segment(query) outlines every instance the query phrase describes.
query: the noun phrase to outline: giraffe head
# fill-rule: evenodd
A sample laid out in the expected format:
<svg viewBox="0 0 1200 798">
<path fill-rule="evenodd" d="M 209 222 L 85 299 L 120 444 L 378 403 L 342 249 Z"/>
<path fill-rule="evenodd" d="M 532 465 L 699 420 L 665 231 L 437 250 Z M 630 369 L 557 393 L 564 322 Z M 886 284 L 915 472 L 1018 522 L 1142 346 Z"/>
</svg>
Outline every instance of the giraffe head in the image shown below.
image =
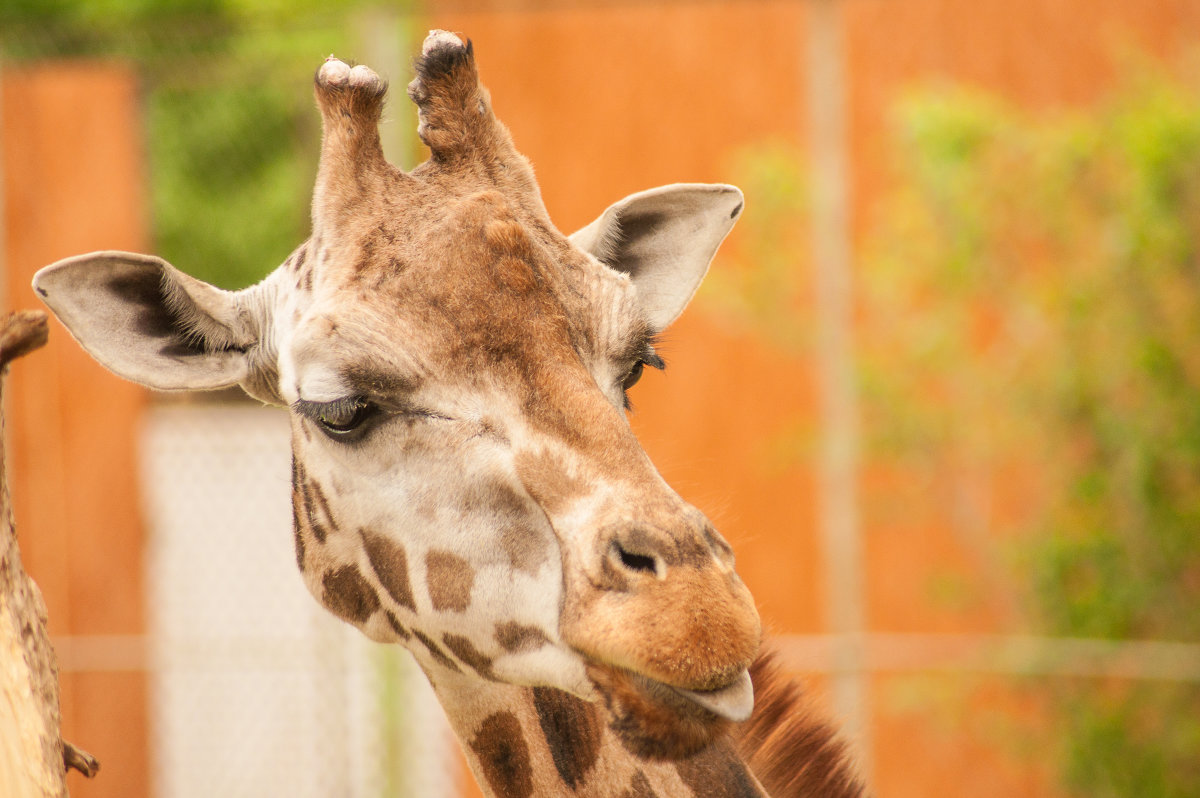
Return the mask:
<svg viewBox="0 0 1200 798">
<path fill-rule="evenodd" d="M 752 708 L 747 670 L 758 648 L 761 628 L 750 595 L 734 571 L 732 551 L 704 516 L 668 487 L 633 436 L 625 414 L 626 393 L 646 366 L 661 367 L 654 338 L 683 310 L 743 205 L 740 192 L 727 185 L 675 185 L 628 196 L 568 239 L 549 222 L 529 165 L 514 148 L 478 79 L 472 47 L 451 34 L 436 31 L 426 40 L 409 93 L 420 109 L 419 134 L 432 153 L 428 161 L 408 174 L 384 161 L 377 128 L 386 86 L 371 70 L 330 59 L 317 71 L 315 92 L 323 120 L 322 153 L 312 206 L 312 236 L 259 285 L 239 292 L 219 291 L 152 257 L 105 251 L 61 261 L 39 272 L 34 287 L 89 352 L 119 375 L 163 391 L 240 385 L 255 398 L 288 408 L 292 426 L 295 539 L 298 564 L 309 589 L 326 607 L 376 640 L 400 642 L 411 649 L 435 684 L 477 679 L 559 688 L 606 705 L 614 728 L 636 752 L 673 757 L 696 750 Z"/>
</svg>

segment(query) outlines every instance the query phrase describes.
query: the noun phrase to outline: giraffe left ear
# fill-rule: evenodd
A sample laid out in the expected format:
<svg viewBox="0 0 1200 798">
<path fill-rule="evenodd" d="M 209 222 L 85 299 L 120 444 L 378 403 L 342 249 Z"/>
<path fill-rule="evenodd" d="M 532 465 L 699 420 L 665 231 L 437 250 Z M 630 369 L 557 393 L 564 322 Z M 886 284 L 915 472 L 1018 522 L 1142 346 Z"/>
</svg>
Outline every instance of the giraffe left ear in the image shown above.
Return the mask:
<svg viewBox="0 0 1200 798">
<path fill-rule="evenodd" d="M 662 330 L 677 318 L 697 290 L 717 249 L 743 210 L 743 194 L 737 187 L 723 184 L 673 184 L 633 194 L 612 205 L 595 221 L 570 236 L 572 243 L 614 269 L 628 274 L 637 289 L 637 296 L 648 321 L 656 330 Z"/>
<path fill-rule="evenodd" d="M 124 252 L 104 251 L 65 259 L 40 270 L 34 277 L 33 289 L 59 318 L 85 350 L 109 370 L 126 379 L 159 390 L 209 390 L 241 384 L 255 397 L 271 402 L 274 391 L 253 369 L 250 354 L 257 349 L 263 320 L 256 318 L 254 310 L 264 303 L 252 301 L 254 292 L 264 290 L 265 284 L 239 292 L 227 292 L 184 274 L 158 257 Z"/>
</svg>

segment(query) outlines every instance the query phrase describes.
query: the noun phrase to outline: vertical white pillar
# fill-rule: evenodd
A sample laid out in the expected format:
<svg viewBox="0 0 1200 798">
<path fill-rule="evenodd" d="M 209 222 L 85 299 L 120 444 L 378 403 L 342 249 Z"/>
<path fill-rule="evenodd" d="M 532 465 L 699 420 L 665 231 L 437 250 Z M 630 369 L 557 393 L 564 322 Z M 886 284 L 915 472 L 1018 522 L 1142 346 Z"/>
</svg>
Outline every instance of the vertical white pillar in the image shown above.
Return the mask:
<svg viewBox="0 0 1200 798">
<path fill-rule="evenodd" d="M 815 272 L 819 407 L 821 432 L 818 468 L 819 531 L 826 587 L 824 601 L 827 628 L 834 641 L 833 691 L 836 711 L 843 717 L 848 735 L 857 746 L 863 773 L 870 779 L 869 678 L 863 667 L 865 619 L 862 539 L 858 514 L 859 419 L 853 345 L 853 257 L 843 8 L 841 0 L 809 0 L 807 20 L 807 59 L 808 108 L 812 171 L 812 253 Z"/>
</svg>

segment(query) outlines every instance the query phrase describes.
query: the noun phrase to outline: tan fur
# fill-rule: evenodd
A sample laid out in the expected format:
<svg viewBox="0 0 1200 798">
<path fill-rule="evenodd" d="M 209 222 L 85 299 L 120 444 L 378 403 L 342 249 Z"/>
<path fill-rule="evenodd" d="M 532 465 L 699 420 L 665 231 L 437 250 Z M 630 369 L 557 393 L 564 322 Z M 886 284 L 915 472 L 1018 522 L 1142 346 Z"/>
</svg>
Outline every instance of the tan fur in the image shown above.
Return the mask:
<svg viewBox="0 0 1200 798">
<path fill-rule="evenodd" d="M 608 726 L 629 756 L 681 762 L 675 777 L 694 788 L 696 779 L 714 777 L 708 760 L 732 748 L 720 741 L 730 724 L 664 686 L 707 690 L 726 686 L 752 662 L 759 643 L 759 623 L 750 595 L 732 570 L 732 554 L 702 515 L 687 507 L 657 476 L 618 408 L 597 387 L 588 363 L 605 355 L 609 332 L 595 327 L 593 306 L 599 282 L 612 279 L 570 247 L 548 221 L 527 163 L 517 152 L 478 81 L 471 48 L 454 48 L 443 35 L 424 53 L 409 91 L 420 110 L 420 135 L 433 152 L 430 162 L 406 176 L 378 157 L 375 98 L 349 99 L 340 90 L 317 89 L 327 129 L 314 204 L 315 293 L 349 309 L 312 339 L 325 350 L 374 353 L 340 368 L 342 373 L 381 375 L 354 380 L 371 387 L 404 372 L 414 396 L 449 378 L 509 396 L 545 447 L 515 451 L 515 476 L 555 531 L 606 487 L 594 540 L 560 539 L 566 593 L 558 632 L 571 647 L 589 657 L 588 676 L 605 704 Z M 540 740 L 531 739 L 533 717 L 500 709 L 460 730 L 485 784 L 497 795 L 532 795 L 538 783 L 554 779 L 535 764 L 548 756 L 568 788 L 587 784 L 598 755 L 575 747 L 599 745 L 588 708 L 563 693 L 533 693 Z M 434 640 L 417 627 L 412 634 L 432 658 L 430 667 L 494 680 L 493 651 L 536 650 L 552 630 L 500 625 L 487 645 L 455 632 Z M 423 559 L 432 608 L 454 614 L 468 611 L 477 577 L 471 565 L 451 551 L 428 550 Z M 498 514 L 508 561 L 534 573 L 537 534 L 527 530 L 525 499 L 516 499 Z M 396 325 L 386 314 L 399 314 L 417 361 L 394 360 L 378 331 Z M 343 614 L 366 611 L 355 600 L 357 583 L 344 575 L 349 595 L 326 601 Z M 627 314 L 621 341 L 643 335 L 636 312 Z M 503 427 L 481 421 L 475 434 L 504 441 Z M 629 572 L 621 557 L 657 564 L 642 574 Z M 466 506 L 479 509 L 495 504 L 483 493 Z M 629 791 L 647 791 L 630 776 Z"/>
<path fill-rule="evenodd" d="M 370 69 L 330 59 L 317 71 L 315 93 L 324 123 L 321 156 L 312 204 L 312 237 L 260 285 L 235 294 L 215 289 L 152 257 L 110 252 L 68 259 L 44 270 L 34 285 L 98 358 L 123 375 L 161 389 L 245 387 L 253 396 L 291 407 L 295 552 L 306 586 L 322 604 L 375 640 L 406 645 L 432 681 L 485 791 L 494 796 L 765 796 L 743 755 L 781 788 L 847 784 L 840 749 L 825 726 L 790 719 L 799 702 L 768 673 L 758 671 L 760 708 L 744 732 L 729 736 L 730 720 L 750 712 L 747 676 L 762 634 L 754 602 L 735 572 L 732 551 L 704 516 L 668 487 L 640 446 L 624 413 L 624 386 L 641 364 L 662 365 L 652 348 L 656 334 L 680 314 L 741 208 L 741 193 L 732 187 L 677 184 L 627 197 L 569 240 L 550 223 L 528 163 L 516 150 L 478 78 L 472 47 L 452 34 L 437 31 L 427 39 L 410 88 L 431 159 L 408 174 L 385 162 L 377 131 L 387 85 Z"/>
</svg>

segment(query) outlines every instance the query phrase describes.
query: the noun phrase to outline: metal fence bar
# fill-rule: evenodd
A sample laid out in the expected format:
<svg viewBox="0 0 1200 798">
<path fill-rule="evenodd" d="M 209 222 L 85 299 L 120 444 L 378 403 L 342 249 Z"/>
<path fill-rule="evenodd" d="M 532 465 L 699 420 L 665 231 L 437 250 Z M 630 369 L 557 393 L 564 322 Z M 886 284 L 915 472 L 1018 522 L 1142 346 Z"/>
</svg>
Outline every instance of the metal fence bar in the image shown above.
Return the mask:
<svg viewBox="0 0 1200 798">
<path fill-rule="evenodd" d="M 854 742 L 864 774 L 872 771 L 871 705 L 868 682 L 864 675 L 859 637 L 866 631 L 863 555 L 857 486 L 860 456 L 858 408 L 853 345 L 853 307 L 850 175 L 844 28 L 841 0 L 810 0 L 807 5 L 807 58 L 805 67 L 809 97 L 807 107 L 812 169 L 812 254 L 816 295 L 816 359 L 821 437 L 818 461 L 818 525 L 823 574 L 826 626 L 833 635 L 833 691 L 835 710 L 844 717 L 848 738 Z"/>
<path fill-rule="evenodd" d="M 974 634 L 896 634 L 874 633 L 855 637 L 854 642 L 860 646 L 863 671 L 875 673 L 914 671 L 984 673 L 1014 676 L 1094 677 L 1140 680 L 1200 681 L 1200 643 L 1149 640 L 1141 641 Z M 836 635 L 786 635 L 772 639 L 787 668 L 799 671 L 837 674 L 839 666 L 838 651 L 845 642 Z"/>
<path fill-rule="evenodd" d="M 1130 641 L 1037 636 L 970 634 L 898 634 L 874 633 L 853 638 L 861 653 L 863 670 L 870 672 L 937 671 L 1039 676 L 1105 677 L 1136 680 L 1200 681 L 1200 643 L 1152 640 Z M 148 637 L 140 635 L 82 635 L 51 638 L 63 672 L 149 670 Z M 837 635 L 782 635 L 770 639 L 788 670 L 834 674 L 838 667 L 838 652 L 845 642 Z M 261 659 L 278 656 L 282 645 L 259 641 Z M 198 659 L 228 655 L 207 646 L 191 652 Z M 241 661 L 259 659 L 244 650 L 252 641 L 238 644 Z"/>
</svg>

